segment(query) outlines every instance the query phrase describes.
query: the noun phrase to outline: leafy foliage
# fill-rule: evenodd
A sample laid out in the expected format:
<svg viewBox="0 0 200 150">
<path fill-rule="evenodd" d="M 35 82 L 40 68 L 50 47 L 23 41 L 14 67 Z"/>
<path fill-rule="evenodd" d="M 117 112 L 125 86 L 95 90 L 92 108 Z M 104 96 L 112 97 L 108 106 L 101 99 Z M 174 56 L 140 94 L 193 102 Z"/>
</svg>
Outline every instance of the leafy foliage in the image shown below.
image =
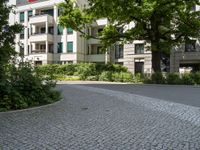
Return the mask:
<svg viewBox="0 0 200 150">
<path fill-rule="evenodd" d="M 36 106 L 47 104 L 51 103 L 60 99 L 60 93 L 54 89 L 56 83 L 50 80 L 45 80 L 39 76 L 38 75 L 33 68 L 32 69 L 29 65 L 18 67 L 13 66 L 15 65 L 9 65 L 7 68 L 7 74 L 9 75 L 6 81 L 0 82 L 1 84 L 1 88 L 0 107 L 0 111 L 7 110 L 14 110 L 19 109 Z"/>
<path fill-rule="evenodd" d="M 12 9 L 13 8 L 6 5 L 4 0 L 0 4 L 0 12 L 2 12 L 0 15 L 0 111 L 12 110 L 30 107 L 46 104 L 56 101 L 60 99 L 60 93 L 54 89 L 55 83 L 50 80 L 46 80 L 41 76 L 38 75 L 36 71 L 27 64 L 23 63 L 17 64 L 20 66 L 16 67 L 18 65 L 14 63 L 16 54 L 14 47 L 15 41 L 14 43 L 15 34 L 20 33 L 22 26 L 18 24 L 13 25 L 9 25 L 8 20 L 9 14 Z"/>
<path fill-rule="evenodd" d="M 165 53 L 169 54 L 172 46 L 179 44 L 192 37 L 199 37 L 200 25 L 200 11 L 192 11 L 193 6 L 200 4 L 199 0 L 108 0 L 88 0 L 88 6 L 79 8 L 79 6 L 73 1 L 69 0 L 65 0 L 65 3 L 61 3 L 59 7 L 63 10 L 59 19 L 60 24 L 66 27 L 70 27 L 77 31 L 81 32 L 85 37 L 90 38 L 95 38 L 100 39 L 103 44 L 105 48 L 116 42 L 121 41 L 126 42 L 136 40 L 145 40 L 151 43 L 152 57 L 152 65 L 155 72 L 161 72 L 160 63 L 160 53 Z M 90 26 L 96 19 L 107 18 L 110 23 L 106 26 L 105 26 L 102 32 L 95 37 L 84 32 L 83 32 L 85 28 Z M 127 28 L 127 24 L 131 24 L 132 27 Z M 123 32 L 119 29 L 123 28 L 125 30 Z"/>
</svg>

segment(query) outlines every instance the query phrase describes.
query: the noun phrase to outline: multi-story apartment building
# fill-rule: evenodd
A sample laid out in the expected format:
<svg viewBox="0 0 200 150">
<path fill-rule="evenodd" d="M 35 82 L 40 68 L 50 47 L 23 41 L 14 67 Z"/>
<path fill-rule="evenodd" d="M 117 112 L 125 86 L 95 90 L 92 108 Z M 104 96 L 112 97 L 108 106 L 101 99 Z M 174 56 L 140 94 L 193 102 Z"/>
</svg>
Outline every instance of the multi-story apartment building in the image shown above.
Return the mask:
<svg viewBox="0 0 200 150">
<path fill-rule="evenodd" d="M 16 14 L 10 17 L 12 23 L 16 22 L 20 23 L 24 25 L 24 29 L 20 34 L 16 35 L 16 51 L 22 55 L 23 60 L 29 62 L 34 65 L 49 64 L 57 63 L 62 64 L 71 63 L 88 62 L 101 63 L 105 63 L 109 62 L 121 64 L 127 67 L 131 72 L 136 73 L 151 73 L 151 53 L 149 49 L 148 51 L 149 44 L 144 41 L 135 41 L 131 43 L 122 45 L 117 43 L 106 52 L 102 52 L 100 41 L 95 39 L 91 39 L 87 40 L 81 37 L 79 32 L 74 31 L 70 28 L 66 29 L 60 26 L 58 22 L 59 14 L 58 4 L 64 0 L 10 0 L 10 3 L 16 5 Z M 95 35 L 102 31 L 103 27 L 108 24 L 108 20 L 104 18 L 93 23 L 90 28 L 85 30 L 85 32 L 89 32 L 91 35 Z M 77 0 L 77 4 L 81 7 L 85 4 L 85 0 Z"/>
<path fill-rule="evenodd" d="M 197 72 L 195 71 L 200 71 L 200 40 L 198 39 L 191 38 L 191 39 L 186 42 L 186 43 L 179 46 L 174 47 L 171 52 L 170 61 L 170 72 L 181 72 L 183 73 L 192 71 Z M 192 11 L 200 10 L 200 6 L 194 6 L 192 9 Z"/>
<path fill-rule="evenodd" d="M 66 29 L 60 26 L 58 22 L 59 14 L 58 4 L 65 0 L 9 0 L 8 4 L 16 5 L 16 14 L 10 13 L 10 23 L 12 24 L 16 22 L 20 23 L 24 25 L 24 30 L 16 36 L 16 51 L 20 53 L 23 57 L 24 61 L 28 61 L 34 65 L 47 64 L 60 63 L 58 64 L 75 63 L 83 62 L 104 63 L 110 62 L 124 65 L 133 73 L 152 73 L 152 64 L 151 60 L 152 58 L 150 48 L 150 44 L 145 41 L 134 41 L 131 43 L 122 45 L 120 44 L 116 44 L 107 51 L 106 53 L 101 50 L 102 45 L 101 45 L 99 40 L 93 39 L 87 40 L 81 37 L 79 32 L 74 31 L 70 28 Z M 200 70 L 200 53 L 199 40 L 193 39 L 184 45 L 174 48 L 171 53 L 170 60 L 170 72 L 176 72 L 186 69 Z M 92 35 L 97 35 L 108 23 L 107 19 L 103 18 L 93 23 L 89 29 L 84 30 Z M 85 5 L 85 0 L 77 0 L 77 4 L 81 7 Z M 132 27 L 131 23 L 127 28 Z M 194 8 L 199 9 L 199 5 Z"/>
</svg>

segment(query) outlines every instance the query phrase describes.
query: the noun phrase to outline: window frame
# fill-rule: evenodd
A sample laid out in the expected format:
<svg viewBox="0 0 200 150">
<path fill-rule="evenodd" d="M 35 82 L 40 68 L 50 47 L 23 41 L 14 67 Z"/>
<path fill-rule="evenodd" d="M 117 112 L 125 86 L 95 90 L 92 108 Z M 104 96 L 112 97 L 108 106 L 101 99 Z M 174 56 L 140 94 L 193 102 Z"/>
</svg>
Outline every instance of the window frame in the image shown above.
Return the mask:
<svg viewBox="0 0 200 150">
<path fill-rule="evenodd" d="M 67 53 L 73 53 L 74 51 L 74 46 L 73 41 L 69 41 L 68 43 L 67 41 Z M 72 49 L 69 49 L 69 46 L 71 43 Z"/>
<path fill-rule="evenodd" d="M 143 43 L 138 43 L 136 44 L 135 45 L 135 54 L 144 54 L 145 48 L 145 44 Z M 140 47 L 140 49 L 136 49 L 139 48 L 139 47 L 136 46 L 143 46 L 142 47 L 144 49 L 141 50 L 141 47 Z"/>
</svg>

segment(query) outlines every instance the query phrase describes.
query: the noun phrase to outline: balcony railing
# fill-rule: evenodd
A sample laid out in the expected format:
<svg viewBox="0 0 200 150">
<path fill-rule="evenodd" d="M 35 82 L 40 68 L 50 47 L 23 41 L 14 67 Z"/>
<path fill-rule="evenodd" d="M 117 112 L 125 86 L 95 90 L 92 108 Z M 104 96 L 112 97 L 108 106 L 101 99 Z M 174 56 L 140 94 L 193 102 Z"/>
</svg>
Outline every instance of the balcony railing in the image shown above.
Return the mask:
<svg viewBox="0 0 200 150">
<path fill-rule="evenodd" d="M 44 49 L 40 49 L 42 50 L 33 50 L 32 49 L 31 54 L 39 54 L 46 53 L 46 50 Z"/>
<path fill-rule="evenodd" d="M 53 35 L 51 34 L 42 33 L 40 34 L 34 34 L 30 35 L 29 40 L 31 42 L 37 42 L 46 41 L 53 42 Z"/>
<path fill-rule="evenodd" d="M 46 22 L 53 24 L 54 20 L 53 22 L 53 16 L 48 14 L 36 14 L 36 15 L 29 17 L 29 22 L 30 24 L 34 24 Z"/>
</svg>

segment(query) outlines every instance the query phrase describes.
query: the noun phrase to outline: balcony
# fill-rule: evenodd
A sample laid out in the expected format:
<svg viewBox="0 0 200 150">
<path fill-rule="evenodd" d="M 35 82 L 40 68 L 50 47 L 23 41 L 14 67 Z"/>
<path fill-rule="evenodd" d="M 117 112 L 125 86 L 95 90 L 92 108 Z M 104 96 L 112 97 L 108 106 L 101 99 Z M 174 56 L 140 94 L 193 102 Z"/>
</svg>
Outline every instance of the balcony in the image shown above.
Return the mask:
<svg viewBox="0 0 200 150">
<path fill-rule="evenodd" d="M 86 58 L 87 61 L 90 62 L 105 62 L 106 56 L 105 54 L 90 54 L 92 55 L 87 55 Z"/>
<path fill-rule="evenodd" d="M 45 49 L 41 50 L 42 49 L 38 50 L 33 50 L 32 49 L 31 54 L 42 54 L 46 53 L 46 50 Z"/>
<path fill-rule="evenodd" d="M 100 40 L 96 39 L 89 39 L 88 42 L 88 44 L 92 44 L 90 45 L 95 44 L 100 44 Z"/>
<path fill-rule="evenodd" d="M 30 17 L 29 23 L 34 25 L 35 24 L 40 24 L 46 22 L 50 23 L 48 24 L 53 24 L 54 23 L 54 19 L 53 16 L 52 16 L 48 14 L 37 14 L 34 16 Z"/>
<path fill-rule="evenodd" d="M 34 43 L 44 41 L 53 42 L 53 35 L 52 34 L 40 33 L 42 34 L 38 33 L 40 34 L 34 34 L 30 35 L 29 40 L 30 43 Z"/>
<path fill-rule="evenodd" d="M 97 21 L 92 24 L 92 26 L 104 26 L 108 24 L 108 19 L 104 18 L 100 19 L 97 20 Z"/>
</svg>

